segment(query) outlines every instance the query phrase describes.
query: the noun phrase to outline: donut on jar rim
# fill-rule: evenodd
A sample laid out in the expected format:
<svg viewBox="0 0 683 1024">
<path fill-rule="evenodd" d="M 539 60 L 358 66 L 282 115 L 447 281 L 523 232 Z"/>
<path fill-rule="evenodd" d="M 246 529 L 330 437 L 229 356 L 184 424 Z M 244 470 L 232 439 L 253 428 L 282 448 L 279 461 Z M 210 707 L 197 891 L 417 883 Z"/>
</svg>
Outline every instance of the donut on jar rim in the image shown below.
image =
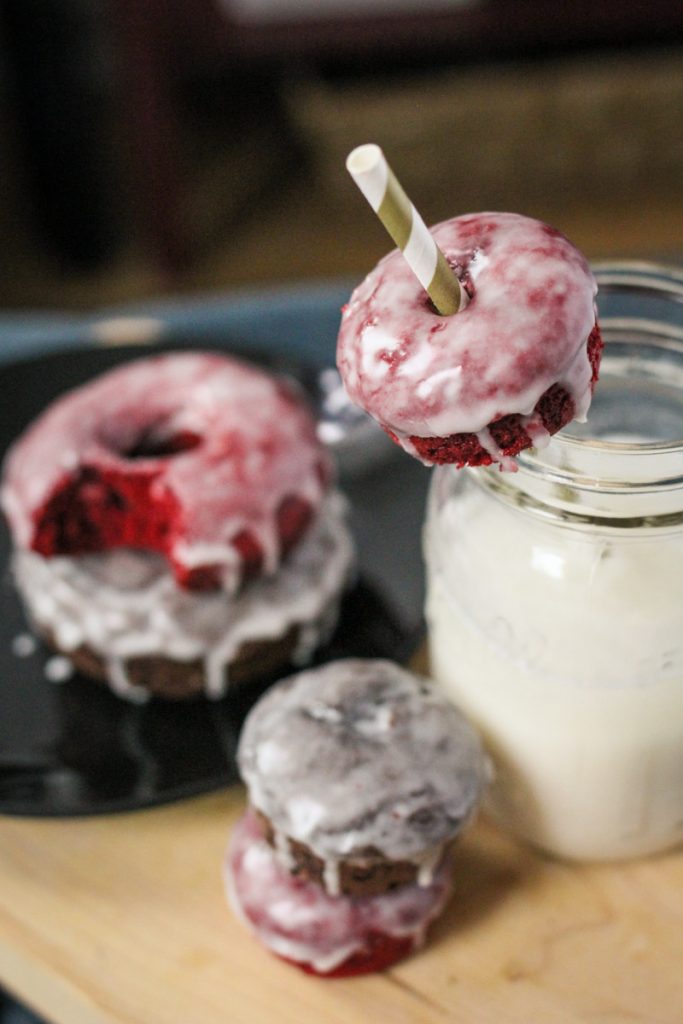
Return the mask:
<svg viewBox="0 0 683 1024">
<path fill-rule="evenodd" d="M 270 950 L 315 973 L 337 976 L 386 966 L 422 943 L 428 925 L 444 906 L 451 885 L 450 845 L 472 818 L 488 777 L 488 764 L 478 737 L 456 708 L 427 681 L 385 660 L 347 659 L 306 671 L 275 685 L 255 706 L 245 720 L 238 749 L 238 767 L 247 787 L 250 809 L 233 836 L 226 862 L 226 883 L 232 904 Z M 288 906 L 289 924 L 276 908 Z"/>
<path fill-rule="evenodd" d="M 47 557 L 80 554 L 126 547 L 157 551 L 167 558 L 178 584 L 191 589 L 236 589 L 246 575 L 275 572 L 285 552 L 296 543 L 321 505 L 330 480 L 330 463 L 316 436 L 314 419 L 290 384 L 240 360 L 219 353 L 185 352 L 163 354 L 125 364 L 58 398 L 29 427 L 9 451 L 4 464 L 2 502 L 16 545 Z"/>
<path fill-rule="evenodd" d="M 541 222 L 514 213 L 483 213 L 460 216 L 435 226 L 431 234 L 462 281 L 470 299 L 464 309 L 450 317 L 439 315 L 398 249 L 388 254 L 355 290 L 343 311 L 338 343 L 338 365 L 349 396 L 375 418 L 398 443 L 427 464 L 486 465 L 497 462 L 513 470 L 512 457 L 528 446 L 541 446 L 572 419 L 584 419 L 598 375 L 602 346 L 595 308 L 596 283 L 584 257 L 560 232 Z"/>
</svg>

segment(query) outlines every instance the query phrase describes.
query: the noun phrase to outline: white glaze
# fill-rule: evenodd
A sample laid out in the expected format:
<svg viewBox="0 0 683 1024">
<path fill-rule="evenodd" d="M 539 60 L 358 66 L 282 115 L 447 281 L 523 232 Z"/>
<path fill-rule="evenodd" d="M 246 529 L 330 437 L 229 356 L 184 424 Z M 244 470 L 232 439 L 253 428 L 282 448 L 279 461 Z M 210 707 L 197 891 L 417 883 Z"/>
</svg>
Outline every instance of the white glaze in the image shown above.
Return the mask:
<svg viewBox="0 0 683 1024">
<path fill-rule="evenodd" d="M 74 669 L 72 663 L 65 657 L 55 655 L 47 660 L 44 667 L 45 678 L 50 682 L 57 684 L 64 683 L 74 675 Z"/>
<path fill-rule="evenodd" d="M 345 520 L 345 500 L 335 491 L 328 497 L 320 516 L 275 575 L 253 579 L 236 596 L 220 592 L 196 594 L 178 589 L 162 558 L 147 552 L 120 550 L 99 555 L 45 559 L 31 552 L 20 551 L 14 554 L 14 577 L 29 614 L 39 629 L 52 633 L 60 650 L 71 651 L 85 644 L 107 661 L 109 683 L 118 694 L 139 701 L 147 692 L 131 685 L 125 670 L 128 658 L 160 655 L 180 661 L 204 660 L 207 695 L 218 698 L 224 692 L 231 662 L 244 643 L 281 638 L 293 626 L 303 627 L 296 655 L 306 661 L 335 625 L 341 594 L 353 568 L 353 545 Z"/>
<path fill-rule="evenodd" d="M 13 638 L 11 648 L 15 657 L 22 658 L 29 657 L 35 653 L 37 648 L 37 643 L 35 637 L 28 633 L 21 633 Z"/>
<path fill-rule="evenodd" d="M 352 955 L 365 949 L 368 934 L 377 933 L 397 938 L 409 938 L 413 949 L 423 943 L 427 928 L 443 909 L 450 892 L 451 867 L 449 861 L 444 861 L 429 886 L 408 885 L 378 896 L 359 898 L 331 897 L 314 883 L 295 878 L 279 864 L 273 850 L 264 839 L 252 814 L 248 812 L 238 823 L 233 831 L 224 867 L 224 879 L 229 902 L 241 920 L 251 928 L 262 943 L 276 954 L 298 962 L 312 965 L 320 974 L 332 971 Z"/>
<path fill-rule="evenodd" d="M 0 501 L 10 523 L 15 544 L 28 550 L 33 545 L 37 519 L 46 503 L 83 468 L 94 467 L 97 471 L 150 481 L 149 501 L 164 503 L 170 496 L 182 512 L 169 534 L 167 555 L 172 563 L 187 571 L 207 564 L 219 567 L 223 588 L 234 589 L 241 579 L 241 557 L 231 541 L 243 531 L 248 531 L 263 551 L 265 573 L 275 572 L 282 556 L 277 517 L 283 501 L 296 496 L 317 511 L 325 495 L 328 458 L 317 438 L 314 418 L 292 386 L 246 363 L 217 353 L 185 352 L 157 356 L 128 363 L 57 399 L 38 417 L 11 448 L 4 463 Z M 188 433 L 201 439 L 197 447 L 165 457 L 126 458 L 142 440 L 159 441 Z"/>
<path fill-rule="evenodd" d="M 451 264 L 461 267 L 470 277 L 474 294 L 465 309 L 451 317 L 441 317 L 433 310 L 398 249 L 383 259 L 353 294 L 343 313 L 338 344 L 338 365 L 350 397 L 389 430 L 412 453 L 409 437 L 445 437 L 459 433 L 481 433 L 490 423 L 514 413 L 538 435 L 543 424 L 533 410 L 540 397 L 555 382 L 561 383 L 574 401 L 576 419 L 584 419 L 590 402 L 592 371 L 585 346 L 595 322 L 595 281 L 583 256 L 565 237 L 538 221 L 515 214 L 485 213 L 459 217 L 436 226 L 431 231 Z"/>
<path fill-rule="evenodd" d="M 429 860 L 435 847 L 455 836 L 475 810 L 485 781 L 487 767 L 478 737 L 457 710 L 431 685 L 389 661 L 347 659 L 299 674 L 271 689 L 250 712 L 242 731 L 237 759 L 253 805 L 283 834 L 306 845 L 326 863 L 329 888 L 335 890 L 335 874 L 339 860 L 361 855 L 364 848 L 373 847 L 390 860 Z"/>
</svg>

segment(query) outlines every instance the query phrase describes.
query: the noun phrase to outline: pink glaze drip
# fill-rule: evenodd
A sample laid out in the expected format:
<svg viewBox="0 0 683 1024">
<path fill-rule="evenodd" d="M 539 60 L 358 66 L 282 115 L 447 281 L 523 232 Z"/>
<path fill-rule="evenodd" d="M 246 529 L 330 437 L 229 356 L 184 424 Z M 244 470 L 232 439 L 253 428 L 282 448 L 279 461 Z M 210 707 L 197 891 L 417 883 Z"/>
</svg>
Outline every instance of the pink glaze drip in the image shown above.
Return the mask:
<svg viewBox="0 0 683 1024">
<path fill-rule="evenodd" d="M 300 499 L 314 514 L 321 505 L 330 475 L 327 457 L 316 437 L 314 419 L 297 394 L 280 380 L 237 360 L 216 353 L 185 353 L 159 355 L 127 364 L 56 400 L 27 430 L 10 451 L 4 466 L 2 502 L 18 546 L 29 549 L 35 546 L 40 517 L 55 495 L 92 467 L 101 478 L 126 481 L 130 492 L 140 494 L 146 507 L 134 514 L 150 515 L 151 506 L 171 508 L 173 518 L 160 529 L 161 541 L 152 545 L 168 557 L 180 580 L 208 565 L 228 591 L 240 582 L 245 554 L 234 539 L 247 535 L 257 546 L 262 567 L 267 574 L 276 571 L 282 555 L 282 537 L 278 517 L 290 501 Z M 43 554 L 73 553 L 54 550 Z"/>
<path fill-rule="evenodd" d="M 365 948 L 378 935 L 409 939 L 412 949 L 422 944 L 428 926 L 442 910 L 450 893 L 451 881 L 451 864 L 447 857 L 428 886 L 408 885 L 381 895 L 357 899 L 328 896 L 320 886 L 295 877 L 279 864 L 273 850 L 264 839 L 254 813 L 249 810 L 234 828 L 225 867 L 226 890 L 233 908 L 250 927 L 265 946 L 278 955 L 301 964 L 311 965 L 319 974 L 328 973 Z"/>
<path fill-rule="evenodd" d="M 343 313 L 338 345 L 338 365 L 350 397 L 409 448 L 408 437 L 447 437 L 454 434 L 483 432 L 489 424 L 511 413 L 530 417 L 539 398 L 555 382 L 561 383 L 573 400 L 575 418 L 584 419 L 590 402 L 592 369 L 586 351 L 587 339 L 595 323 L 596 284 L 584 257 L 562 234 L 541 222 L 512 213 L 483 213 L 462 216 L 439 224 L 431 230 L 444 255 L 465 282 L 472 297 L 464 310 L 449 318 L 438 315 L 398 249 L 387 255 L 356 289 Z"/>
</svg>

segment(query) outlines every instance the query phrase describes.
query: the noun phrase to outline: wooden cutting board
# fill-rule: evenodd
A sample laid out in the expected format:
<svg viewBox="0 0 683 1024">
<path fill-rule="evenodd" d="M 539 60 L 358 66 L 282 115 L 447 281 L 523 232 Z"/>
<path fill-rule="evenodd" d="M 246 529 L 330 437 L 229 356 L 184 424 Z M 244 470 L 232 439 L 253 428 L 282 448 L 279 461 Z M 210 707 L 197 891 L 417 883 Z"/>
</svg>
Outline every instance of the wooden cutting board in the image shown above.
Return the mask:
<svg viewBox="0 0 683 1024">
<path fill-rule="evenodd" d="M 244 804 L 240 787 L 168 807 L 109 817 L 73 820 L 0 819 L 0 982 L 56 1024 L 385 1024 L 457 1022 L 473 1024 L 682 1024 L 683 1008 L 683 856 L 674 854 L 620 866 L 573 866 L 548 860 L 517 844 L 484 821 L 477 822 L 457 848 L 457 887 L 446 914 L 434 927 L 427 948 L 383 975 L 340 981 L 315 980 L 276 960 L 261 948 L 225 906 L 220 865 L 229 830 Z"/>
</svg>

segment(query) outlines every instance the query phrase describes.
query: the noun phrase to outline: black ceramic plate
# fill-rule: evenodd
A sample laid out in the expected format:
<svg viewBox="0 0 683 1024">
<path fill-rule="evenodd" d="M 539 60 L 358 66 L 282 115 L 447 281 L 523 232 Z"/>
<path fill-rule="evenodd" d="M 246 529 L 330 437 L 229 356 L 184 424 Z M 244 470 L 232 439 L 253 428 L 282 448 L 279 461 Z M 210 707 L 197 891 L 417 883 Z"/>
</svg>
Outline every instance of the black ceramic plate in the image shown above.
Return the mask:
<svg viewBox="0 0 683 1024">
<path fill-rule="evenodd" d="M 256 697 L 275 679 L 263 678 L 258 685 L 233 692 L 220 701 L 196 700 L 177 704 L 153 700 L 141 706 L 121 700 L 101 686 L 75 674 L 61 682 L 48 681 L 55 666 L 51 653 L 38 643 L 34 648 L 8 570 L 10 546 L 5 524 L 0 525 L 0 813 L 42 816 L 95 814 L 155 805 L 235 783 L 235 747 L 243 718 Z M 388 657 L 405 661 L 415 649 L 421 634 L 422 581 L 419 536 L 428 473 L 411 460 L 388 451 L 384 462 L 342 474 L 341 484 L 351 500 L 351 521 L 359 549 L 360 581 L 346 597 L 337 631 L 318 660 L 349 656 Z M 10 442 L 53 397 L 118 363 L 158 348 L 113 348 L 72 350 L 0 366 L 0 392 L 4 397 L 0 414 L 0 447 L 2 454 Z M 277 369 L 286 369 L 310 387 L 309 370 L 276 362 Z M 240 353 L 240 344 L 230 344 L 230 352 Z M 257 358 L 250 348 L 247 358 Z"/>
</svg>

